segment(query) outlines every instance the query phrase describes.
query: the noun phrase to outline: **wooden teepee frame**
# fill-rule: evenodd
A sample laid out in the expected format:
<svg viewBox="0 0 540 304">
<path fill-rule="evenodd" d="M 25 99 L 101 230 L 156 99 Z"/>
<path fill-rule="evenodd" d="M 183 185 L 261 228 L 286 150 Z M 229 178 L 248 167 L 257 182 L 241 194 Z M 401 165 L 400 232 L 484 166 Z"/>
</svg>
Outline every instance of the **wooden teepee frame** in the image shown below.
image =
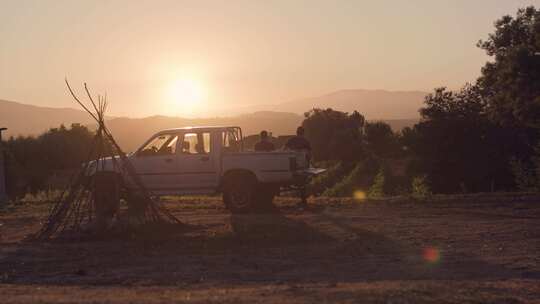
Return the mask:
<svg viewBox="0 0 540 304">
<path fill-rule="evenodd" d="M 94 112 L 77 97 L 66 78 L 65 82 L 70 93 L 74 99 L 99 125 L 86 161 L 78 172 L 71 180 L 70 184 L 61 194 L 53 206 L 46 221 L 36 236 L 37 239 L 50 239 L 65 232 L 78 233 L 100 221 L 99 209 L 109 209 L 108 218 L 118 216 L 118 206 L 103 206 L 111 203 L 111 201 L 103 198 L 110 194 L 114 197 L 113 193 L 102 193 L 105 188 L 109 192 L 119 191 L 113 187 L 101 187 L 97 185 L 113 181 L 109 184 L 120 185 L 112 179 L 98 180 L 101 172 L 105 172 L 104 159 L 107 154 L 111 154 L 113 167 L 117 169 L 125 184 L 131 185 L 126 189 L 126 201 L 128 208 L 127 215 L 130 221 L 135 220 L 138 224 L 155 223 L 161 223 L 180 224 L 180 221 L 160 205 L 158 201 L 154 200 L 152 194 L 144 185 L 135 170 L 129 159 L 119 146 L 105 124 L 105 114 L 107 107 L 106 97 L 98 96 L 98 102 L 96 103 L 85 82 L 84 88 Z M 102 223 L 99 227 L 93 226 L 95 230 L 102 231 L 108 227 Z M 107 147 L 111 147 L 112 151 L 105 151 Z M 91 155 L 97 155 L 92 159 Z M 113 199 L 112 204 L 116 204 Z"/>
</svg>

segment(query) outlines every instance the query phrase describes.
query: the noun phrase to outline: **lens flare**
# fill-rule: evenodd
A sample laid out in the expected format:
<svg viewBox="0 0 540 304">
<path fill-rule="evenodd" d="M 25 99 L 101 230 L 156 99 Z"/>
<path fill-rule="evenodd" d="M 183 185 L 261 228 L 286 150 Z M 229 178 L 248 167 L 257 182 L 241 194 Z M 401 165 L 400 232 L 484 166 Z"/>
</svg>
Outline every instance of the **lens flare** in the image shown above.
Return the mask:
<svg viewBox="0 0 540 304">
<path fill-rule="evenodd" d="M 432 247 L 428 247 L 424 249 L 423 253 L 423 257 L 425 261 L 431 264 L 434 264 L 439 262 L 441 258 L 440 251 L 439 249 Z"/>
<path fill-rule="evenodd" d="M 367 196 L 365 192 L 360 190 L 358 190 L 353 193 L 353 195 L 354 199 L 358 201 L 362 201 L 366 199 Z"/>
</svg>

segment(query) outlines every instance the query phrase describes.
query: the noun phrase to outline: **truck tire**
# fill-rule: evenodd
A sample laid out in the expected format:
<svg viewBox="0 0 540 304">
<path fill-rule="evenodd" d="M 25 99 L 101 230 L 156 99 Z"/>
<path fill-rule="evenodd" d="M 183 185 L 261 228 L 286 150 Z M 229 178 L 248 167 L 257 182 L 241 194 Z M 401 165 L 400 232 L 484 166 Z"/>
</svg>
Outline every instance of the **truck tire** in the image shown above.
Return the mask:
<svg viewBox="0 0 540 304">
<path fill-rule="evenodd" d="M 253 211 L 257 200 L 257 196 L 256 192 L 257 188 L 257 181 L 254 175 L 248 172 L 247 172 L 234 172 L 227 175 L 224 181 L 223 188 L 223 200 L 227 208 L 233 213 L 244 213 Z"/>
</svg>

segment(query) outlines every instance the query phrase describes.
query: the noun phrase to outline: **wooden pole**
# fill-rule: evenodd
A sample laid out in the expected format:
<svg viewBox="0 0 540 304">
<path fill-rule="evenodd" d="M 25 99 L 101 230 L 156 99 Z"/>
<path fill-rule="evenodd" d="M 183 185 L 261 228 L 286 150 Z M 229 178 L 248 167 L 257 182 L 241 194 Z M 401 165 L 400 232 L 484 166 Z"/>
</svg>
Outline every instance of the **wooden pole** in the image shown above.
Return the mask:
<svg viewBox="0 0 540 304">
<path fill-rule="evenodd" d="M 6 191 L 5 176 L 4 156 L 2 144 L 2 131 L 4 131 L 8 129 L 6 128 L 0 128 L 0 206 L 5 203 L 8 199 Z"/>
</svg>

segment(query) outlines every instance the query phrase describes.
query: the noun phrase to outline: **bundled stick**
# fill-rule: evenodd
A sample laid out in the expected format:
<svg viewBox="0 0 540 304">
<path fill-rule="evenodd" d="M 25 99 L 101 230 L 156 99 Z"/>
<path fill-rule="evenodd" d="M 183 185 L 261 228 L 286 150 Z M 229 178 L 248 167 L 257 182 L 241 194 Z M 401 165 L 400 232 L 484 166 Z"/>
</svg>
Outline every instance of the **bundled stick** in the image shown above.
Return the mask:
<svg viewBox="0 0 540 304">
<path fill-rule="evenodd" d="M 107 107 L 106 97 L 99 96 L 96 104 L 85 82 L 84 87 L 92 108 L 86 106 L 76 95 L 66 79 L 67 88 L 76 102 L 97 122 L 98 126 L 93 142 L 86 161 L 78 172 L 71 180 L 68 186 L 61 194 L 53 206 L 46 221 L 36 236 L 37 239 L 49 239 L 63 233 L 102 232 L 110 228 L 113 220 L 120 218 L 120 197 L 122 193 L 127 206 L 127 212 L 123 215 L 126 223 L 135 223 L 139 226 L 150 223 L 180 224 L 180 221 L 153 199 L 152 193 L 144 186 L 129 159 L 119 146 L 105 124 L 105 114 Z M 112 155 L 113 170 L 105 167 L 105 159 L 106 155 Z"/>
</svg>

